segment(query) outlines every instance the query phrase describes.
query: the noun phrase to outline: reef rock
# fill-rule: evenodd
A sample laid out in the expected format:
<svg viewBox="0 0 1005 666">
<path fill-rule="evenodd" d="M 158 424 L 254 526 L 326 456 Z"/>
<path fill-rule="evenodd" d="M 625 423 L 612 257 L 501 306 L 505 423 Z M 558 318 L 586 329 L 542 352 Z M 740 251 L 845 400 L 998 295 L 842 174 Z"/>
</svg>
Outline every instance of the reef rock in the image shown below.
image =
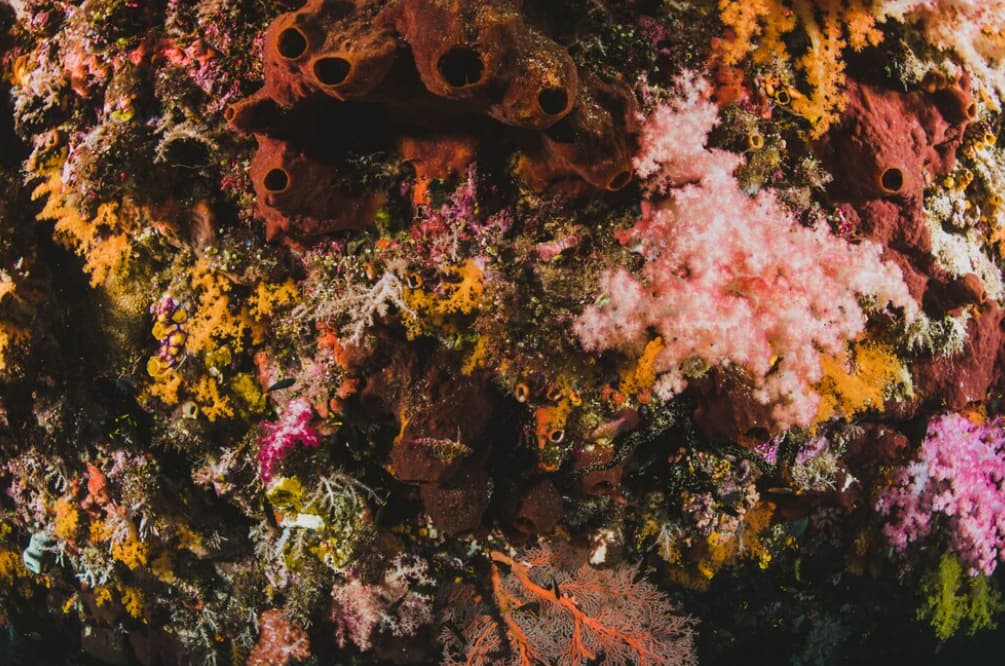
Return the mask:
<svg viewBox="0 0 1005 666">
<path fill-rule="evenodd" d="M 420 157 L 416 170 L 424 177 L 444 177 L 460 171 L 473 157 L 472 145 L 487 140 L 507 149 L 517 147 L 522 153 L 517 172 L 534 188 L 544 189 L 558 182 L 575 191 L 591 188 L 618 190 L 631 182 L 637 115 L 635 98 L 628 85 L 579 70 L 565 49 L 525 17 L 518 3 L 507 0 L 484 2 L 429 0 L 349 1 L 311 0 L 302 8 L 277 17 L 264 36 L 265 85 L 259 92 L 229 107 L 225 115 L 232 128 L 255 134 L 262 156 L 256 157 L 252 177 L 269 238 L 310 238 L 336 230 L 357 228 L 371 219 L 377 202 L 352 189 L 336 164 L 349 132 L 355 140 L 370 140 L 370 149 L 399 145 L 406 159 Z M 446 132 L 462 150 L 459 157 L 422 150 Z M 498 127 L 486 131 L 486 120 Z"/>
</svg>

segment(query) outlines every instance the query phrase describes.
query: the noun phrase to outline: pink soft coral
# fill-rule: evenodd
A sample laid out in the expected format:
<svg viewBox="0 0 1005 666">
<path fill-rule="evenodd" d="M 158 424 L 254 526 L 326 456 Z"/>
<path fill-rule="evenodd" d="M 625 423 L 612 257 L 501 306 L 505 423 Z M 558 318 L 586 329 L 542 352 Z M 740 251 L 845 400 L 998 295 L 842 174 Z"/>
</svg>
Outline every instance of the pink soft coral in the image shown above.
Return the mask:
<svg viewBox="0 0 1005 666">
<path fill-rule="evenodd" d="M 259 623 L 260 639 L 248 657 L 246 666 L 284 666 L 292 660 L 305 660 L 311 656 L 309 637 L 304 630 L 291 624 L 277 608 L 263 612 L 260 616 Z"/>
<path fill-rule="evenodd" d="M 958 414 L 949 414 L 931 421 L 917 460 L 895 471 L 890 486 L 881 491 L 876 508 L 891 520 L 885 527 L 885 534 L 896 549 L 903 551 L 911 543 L 930 534 L 934 514 L 941 514 L 949 519 L 952 548 L 971 569 L 971 573 L 993 574 L 998 559 L 1005 559 L 1005 432 L 1001 418 L 978 425 Z"/>
<path fill-rule="evenodd" d="M 259 440 L 259 452 L 260 476 L 264 482 L 269 482 L 277 465 L 282 461 L 287 451 L 298 443 L 306 447 L 315 448 L 321 445 L 319 435 L 309 424 L 313 414 L 310 404 L 305 399 L 295 399 L 286 404 L 281 413 L 279 421 L 274 423 L 264 422 L 260 425 L 266 432 Z"/>
<path fill-rule="evenodd" d="M 580 316 L 574 329 L 586 350 L 617 349 L 640 352 L 650 328 L 662 337 L 663 348 L 654 367 L 662 374 L 656 386 L 658 396 L 666 399 L 686 388 L 688 373 L 719 365 L 738 365 L 751 374 L 760 403 L 775 405 L 773 416 L 780 427 L 811 424 L 820 399 L 811 386 L 821 379 L 820 353 L 839 355 L 849 341 L 862 332 L 867 321 L 858 297 L 873 297 L 877 306 L 890 304 L 902 308 L 907 319 L 913 319 L 918 309 L 895 265 L 881 261 L 881 246 L 867 241 L 854 246 L 822 229 L 800 226 L 768 190 L 751 196 L 741 191 L 732 172 L 743 159 L 724 150 L 704 148 L 705 137 L 716 121 L 715 105 L 692 93 L 683 104 L 663 106 L 652 114 L 643 129 L 636 169 L 648 182 L 654 201 L 644 203 L 642 220 L 618 238 L 646 259 L 640 280 L 623 269 L 605 274 L 600 282 L 604 296 Z"/>
</svg>

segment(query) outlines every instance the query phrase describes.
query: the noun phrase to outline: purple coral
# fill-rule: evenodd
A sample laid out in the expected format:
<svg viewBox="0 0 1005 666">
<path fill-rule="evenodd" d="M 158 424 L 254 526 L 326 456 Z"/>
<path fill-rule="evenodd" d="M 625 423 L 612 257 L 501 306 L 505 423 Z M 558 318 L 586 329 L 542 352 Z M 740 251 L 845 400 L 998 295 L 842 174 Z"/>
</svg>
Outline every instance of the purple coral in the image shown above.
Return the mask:
<svg viewBox="0 0 1005 666">
<path fill-rule="evenodd" d="M 941 514 L 948 519 L 952 548 L 970 568 L 971 573 L 992 574 L 1005 549 L 1005 433 L 1001 417 L 978 425 L 958 414 L 947 414 L 931 422 L 917 459 L 896 471 L 889 486 L 881 491 L 876 507 L 889 521 L 883 531 L 896 549 L 903 552 L 909 544 L 925 537 L 931 532 L 934 514 Z"/>
<path fill-rule="evenodd" d="M 313 414 L 310 404 L 305 399 L 295 399 L 285 405 L 277 422 L 264 422 L 260 425 L 266 432 L 259 440 L 259 449 L 258 458 L 260 466 L 260 476 L 264 482 L 269 482 L 277 465 L 282 461 L 287 451 L 299 443 L 305 447 L 316 448 L 320 446 L 320 436 L 309 424 Z"/>
</svg>

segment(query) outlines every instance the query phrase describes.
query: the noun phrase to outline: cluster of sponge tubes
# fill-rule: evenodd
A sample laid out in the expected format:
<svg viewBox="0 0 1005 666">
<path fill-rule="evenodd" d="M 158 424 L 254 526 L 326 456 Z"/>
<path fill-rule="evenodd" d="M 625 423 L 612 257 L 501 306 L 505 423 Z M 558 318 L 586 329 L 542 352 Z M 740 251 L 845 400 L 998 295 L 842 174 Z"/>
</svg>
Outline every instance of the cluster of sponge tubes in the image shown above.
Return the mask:
<svg viewBox="0 0 1005 666">
<path fill-rule="evenodd" d="M 607 82 L 575 65 L 567 50 L 531 23 L 514 0 L 309 0 L 303 8 L 279 16 L 268 29 L 264 42 L 265 84 L 259 92 L 226 109 L 227 122 L 240 131 L 255 133 L 260 148 L 250 171 L 270 237 L 289 231 L 293 223 L 301 236 L 341 228 L 356 228 L 367 224 L 375 202 L 362 203 L 348 194 L 332 161 L 346 143 L 368 137 L 370 149 L 384 141 L 400 149 L 402 140 L 442 154 L 444 146 L 463 145 L 487 134 L 509 142 L 520 150 L 517 172 L 532 188 L 543 189 L 560 181 L 578 188 L 619 189 L 630 183 L 638 112 L 632 90 L 622 82 Z M 430 158 L 425 161 L 441 168 L 456 167 L 456 161 Z M 485 132 L 485 120 L 495 121 L 497 131 Z M 474 153 L 458 147 L 457 152 L 466 155 Z M 465 134 L 464 127 L 481 127 Z M 405 155 L 423 162 L 422 155 Z"/>
</svg>

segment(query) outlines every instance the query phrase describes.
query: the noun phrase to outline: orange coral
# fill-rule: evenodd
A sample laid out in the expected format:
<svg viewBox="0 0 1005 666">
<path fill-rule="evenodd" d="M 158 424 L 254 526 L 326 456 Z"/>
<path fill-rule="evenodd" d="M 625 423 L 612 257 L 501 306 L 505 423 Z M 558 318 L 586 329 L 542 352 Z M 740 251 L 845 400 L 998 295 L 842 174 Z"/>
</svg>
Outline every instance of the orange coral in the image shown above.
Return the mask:
<svg viewBox="0 0 1005 666">
<path fill-rule="evenodd" d="M 62 539 L 69 542 L 74 541 L 80 528 L 80 515 L 73 503 L 66 497 L 57 500 L 53 508 L 55 513 L 54 528 L 55 535 Z"/>
<path fill-rule="evenodd" d="M 30 336 L 29 330 L 6 317 L 2 317 L 0 321 L 0 372 L 9 369 L 11 351 L 15 346 L 27 342 Z M 0 271 L 0 305 L 5 306 L 22 302 L 17 292 L 16 284 L 10 275 L 5 271 Z"/>
<path fill-rule="evenodd" d="M 455 266 L 448 266 L 442 270 L 443 278 L 434 289 L 428 290 L 421 287 L 406 290 L 403 296 L 405 302 L 417 316 L 413 316 L 405 313 L 405 324 L 411 336 L 443 329 L 451 330 L 451 326 L 447 319 L 451 315 L 459 314 L 464 315 L 471 314 L 478 306 L 484 293 L 483 272 L 475 260 L 469 258 L 465 263 Z"/>
<path fill-rule="evenodd" d="M 619 388 L 620 392 L 628 396 L 638 397 L 639 402 L 644 403 L 648 402 L 650 398 L 650 391 L 656 379 L 655 361 L 664 347 L 661 337 L 656 337 L 647 344 L 642 354 L 634 364 L 623 372 Z"/>
<path fill-rule="evenodd" d="M 54 169 L 47 180 L 36 188 L 32 195 L 35 200 L 46 196 L 46 203 L 43 209 L 36 217 L 40 220 L 55 220 L 55 236 L 85 259 L 85 269 L 91 276 L 91 286 L 101 285 L 125 266 L 132 249 L 131 234 L 149 214 L 125 199 L 121 203 L 109 202 L 101 204 L 93 218 L 85 218 L 74 204 L 74 193 L 64 186 L 59 169 Z"/>
<path fill-rule="evenodd" d="M 820 423 L 838 416 L 849 418 L 857 412 L 871 408 L 881 408 L 885 399 L 884 392 L 890 385 L 910 378 L 903 365 L 892 349 L 887 346 L 873 343 L 857 343 L 850 354 L 843 359 L 824 355 L 821 360 L 824 376 L 816 388 L 822 399 L 815 422 Z"/>
<path fill-rule="evenodd" d="M 756 63 L 766 63 L 775 59 L 792 60 L 783 40 L 784 36 L 800 27 L 809 42 L 808 48 L 795 64 L 803 75 L 810 94 L 804 95 L 794 90 L 790 92 L 792 110 L 811 122 L 813 139 L 822 136 L 837 118 L 844 105 L 843 93 L 845 64 L 841 53 L 846 46 L 859 50 L 882 41 L 882 34 L 875 26 L 875 3 L 869 0 L 719 0 L 720 18 L 730 31 L 727 37 L 716 42 L 716 55 L 727 65 L 739 64 L 749 53 Z"/>
<path fill-rule="evenodd" d="M 245 342 L 245 332 L 251 327 L 251 321 L 246 308 L 240 309 L 237 314 L 232 314 L 230 306 L 232 286 L 229 280 L 221 273 L 215 270 L 206 259 L 200 258 L 191 269 L 191 278 L 193 286 L 199 290 L 198 304 L 190 314 L 187 326 L 186 350 L 192 354 L 200 354 L 211 350 L 222 344 L 229 343 L 235 352 L 243 351 Z"/>
<path fill-rule="evenodd" d="M 204 375 L 197 384 L 195 398 L 202 412 L 211 422 L 215 422 L 218 418 L 234 416 L 234 412 L 228 397 L 220 395 L 219 387 L 215 379 Z"/>
<path fill-rule="evenodd" d="M 644 581 L 633 580 L 635 572 L 628 568 L 602 570 L 583 564 L 573 571 L 566 571 L 559 566 L 568 553 L 541 549 L 528 552 L 519 560 L 500 551 L 491 551 L 490 579 L 493 598 L 499 612 L 494 618 L 480 613 L 469 622 L 462 622 L 466 631 L 466 664 L 493 664 L 508 646 L 512 664 L 523 666 L 552 663 L 580 664 L 603 658 L 606 663 L 663 664 L 695 664 L 689 618 L 675 615 L 670 602 Z M 448 663 L 459 663 L 451 635 L 445 655 Z"/>
</svg>

